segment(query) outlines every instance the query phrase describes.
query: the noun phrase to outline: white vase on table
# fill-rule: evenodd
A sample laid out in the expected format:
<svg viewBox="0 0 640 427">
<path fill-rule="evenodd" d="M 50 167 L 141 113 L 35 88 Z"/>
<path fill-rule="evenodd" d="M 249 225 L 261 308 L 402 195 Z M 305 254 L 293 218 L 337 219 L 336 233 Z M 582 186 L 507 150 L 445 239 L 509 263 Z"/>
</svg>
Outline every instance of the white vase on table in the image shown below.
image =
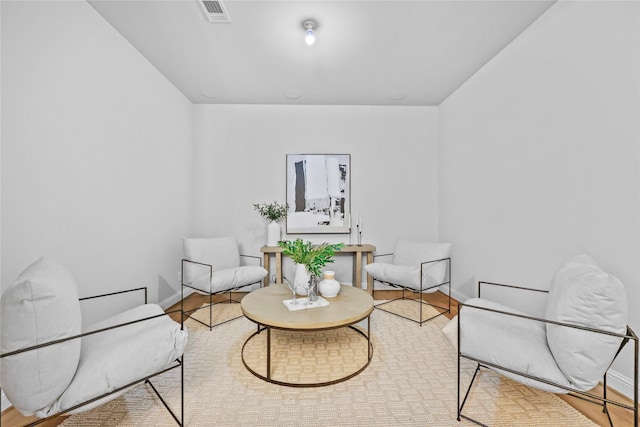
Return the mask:
<svg viewBox="0 0 640 427">
<path fill-rule="evenodd" d="M 278 243 L 281 239 L 281 229 L 280 224 L 276 221 L 271 221 L 267 227 L 267 246 L 278 246 Z"/>
<path fill-rule="evenodd" d="M 335 278 L 335 271 L 325 271 L 323 280 L 319 282 L 318 287 L 320 294 L 324 297 L 332 298 L 337 296 L 340 290 L 340 284 Z"/>
<path fill-rule="evenodd" d="M 307 290 L 309 286 L 310 274 L 304 264 L 296 264 L 294 276 L 294 283 L 296 290 L 297 295 L 303 296 L 307 296 Z"/>
</svg>

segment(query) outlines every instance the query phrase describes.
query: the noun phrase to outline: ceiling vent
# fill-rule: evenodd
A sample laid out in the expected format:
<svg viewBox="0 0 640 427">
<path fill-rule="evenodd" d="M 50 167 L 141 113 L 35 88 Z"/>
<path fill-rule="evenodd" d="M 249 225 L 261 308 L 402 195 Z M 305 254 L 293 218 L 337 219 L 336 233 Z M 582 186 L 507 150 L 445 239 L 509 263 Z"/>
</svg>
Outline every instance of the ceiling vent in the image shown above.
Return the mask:
<svg viewBox="0 0 640 427">
<path fill-rule="evenodd" d="M 217 1 L 199 0 L 203 10 L 208 20 L 213 23 L 230 23 L 231 21 L 225 7 L 221 1 Z"/>
</svg>

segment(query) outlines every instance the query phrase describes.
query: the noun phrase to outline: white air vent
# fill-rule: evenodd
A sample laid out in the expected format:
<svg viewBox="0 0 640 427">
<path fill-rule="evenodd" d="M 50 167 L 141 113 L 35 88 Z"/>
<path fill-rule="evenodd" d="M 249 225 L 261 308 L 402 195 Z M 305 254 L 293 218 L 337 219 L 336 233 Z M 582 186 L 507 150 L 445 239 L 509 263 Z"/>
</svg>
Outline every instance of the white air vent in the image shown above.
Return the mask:
<svg viewBox="0 0 640 427">
<path fill-rule="evenodd" d="M 199 0 L 199 4 L 200 3 L 207 18 L 210 22 L 217 23 L 230 23 L 231 21 L 225 7 L 221 1 L 217 1 Z"/>
</svg>

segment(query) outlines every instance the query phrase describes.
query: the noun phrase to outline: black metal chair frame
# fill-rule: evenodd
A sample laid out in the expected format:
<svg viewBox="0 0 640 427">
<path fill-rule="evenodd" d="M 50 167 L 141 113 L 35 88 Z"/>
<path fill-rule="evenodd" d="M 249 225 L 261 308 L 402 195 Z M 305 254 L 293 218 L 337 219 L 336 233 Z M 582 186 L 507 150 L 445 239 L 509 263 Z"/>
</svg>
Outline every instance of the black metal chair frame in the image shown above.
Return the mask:
<svg viewBox="0 0 640 427">
<path fill-rule="evenodd" d="M 372 296 L 375 300 L 375 281 L 395 288 L 402 288 L 402 296 L 376 305 L 375 308 L 417 323 L 421 326 L 424 323 L 439 316 L 451 312 L 451 257 L 435 260 L 422 262 L 420 266 L 420 288 L 419 290 L 409 286 L 380 280 L 373 278 L 372 292 Z M 427 264 L 436 263 L 442 261 L 447 261 L 447 274 L 448 280 L 442 283 L 424 288 L 423 270 Z M 398 300 L 410 300 L 420 304 L 420 308 L 419 321 L 383 308 L 381 307 Z M 444 285 L 448 285 L 448 307 L 442 307 L 438 305 L 429 303 L 423 299 L 423 293 L 428 290 L 439 287 Z M 423 320 L 422 309 L 423 304 L 441 309 L 442 311 L 435 315 Z M 419 298 L 409 298 L 405 296 L 405 291 L 419 294 Z M 387 253 L 374 256 L 374 260 L 379 257 L 391 256 L 395 253 Z"/>
<path fill-rule="evenodd" d="M 244 285 L 238 286 L 223 290 L 211 293 L 185 283 L 184 279 L 185 263 L 193 264 L 207 267 L 209 270 L 209 283 L 210 285 L 213 273 L 213 266 L 209 264 L 193 261 L 186 259 L 182 259 L 181 270 L 181 309 L 183 316 L 188 316 L 197 311 L 205 308 L 209 308 L 209 324 L 192 317 L 191 319 L 208 327 L 210 331 L 215 327 L 239 318 L 243 317 L 243 315 L 238 316 L 213 325 L 213 306 L 219 304 L 240 303 L 240 301 L 233 299 L 232 292 L 240 290 L 240 289 L 258 284 L 262 287 L 263 279 L 259 281 Z M 209 301 L 208 305 L 185 311 L 184 308 L 184 288 L 186 287 L 192 289 L 199 293 L 203 293 L 209 295 Z M 224 301 L 213 303 L 213 295 L 225 294 L 223 293 L 228 293 L 230 298 L 226 301 Z M 258 260 L 261 267 L 262 267 L 262 258 L 257 256 L 244 255 L 240 254 L 240 257 L 256 259 Z"/>
<path fill-rule="evenodd" d="M 524 315 L 467 304 L 459 302 L 458 309 L 458 345 L 457 398 L 457 420 L 466 419 L 476 424 L 483 426 L 487 425 L 463 414 L 462 411 L 480 368 L 493 369 L 498 369 L 543 383 L 567 390 L 569 395 L 603 407 L 603 411 L 607 416 L 609 424 L 614 427 L 609 413 L 608 404 L 624 408 L 633 411 L 634 427 L 638 427 L 638 377 L 639 341 L 637 336 L 628 325 L 626 334 L 620 334 L 598 329 L 569 323 L 559 322 L 533 316 Z M 556 383 L 547 379 L 531 375 L 479 359 L 461 352 L 460 331 L 460 320 L 463 306 L 507 316 L 516 317 L 576 329 L 622 338 L 621 345 L 603 377 L 603 395 L 599 396 L 593 393 L 583 391 Z M 612 400 L 607 398 L 607 372 L 623 348 L 629 341 L 633 341 L 634 349 L 634 401 L 633 406 Z M 462 357 L 476 362 L 477 366 L 461 404 L 461 380 L 460 375 L 461 369 L 460 364 Z M 480 294 L 482 284 L 527 291 L 547 293 L 550 291 L 489 282 L 478 282 L 478 298 Z"/>
<path fill-rule="evenodd" d="M 94 402 L 143 382 L 149 384 L 162 403 L 179 426 L 183 426 L 184 414 L 184 354 L 180 358 L 176 359 L 172 365 L 162 370 L 147 376 L 143 377 L 111 391 L 95 397 L 52 415 L 24 425 L 27 426 L 33 426 L 54 418 L 63 415 Z M 181 392 L 180 403 L 180 419 L 172 410 L 151 381 L 152 378 L 179 367 L 180 369 L 180 388 Z M 169 312 L 132 321 L 69 337 L 48 342 L 13 351 L 2 354 L 0 354 L 1 359 L 45 347 L 59 344 L 68 341 L 81 338 L 87 336 L 100 333 L 138 323 L 160 317 L 181 312 L 178 310 L 174 310 Z M 147 304 L 147 287 L 141 287 L 132 289 L 104 294 L 81 298 L 78 299 L 81 301 L 139 291 L 144 291 L 144 303 Z M 181 329 L 185 328 L 182 321 Z M 0 416 L 0 427 L 2 424 Z M 3 411 L 0 406 L 0 413 Z"/>
</svg>

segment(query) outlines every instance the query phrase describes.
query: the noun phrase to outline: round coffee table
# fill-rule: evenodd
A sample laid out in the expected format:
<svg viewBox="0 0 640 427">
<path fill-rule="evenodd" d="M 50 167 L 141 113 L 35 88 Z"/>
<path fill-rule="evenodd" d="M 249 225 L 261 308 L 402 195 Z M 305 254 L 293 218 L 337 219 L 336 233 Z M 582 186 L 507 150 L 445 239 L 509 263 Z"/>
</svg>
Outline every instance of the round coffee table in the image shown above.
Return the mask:
<svg viewBox="0 0 640 427">
<path fill-rule="evenodd" d="M 341 285 L 340 293 L 335 298 L 325 298 L 330 304 L 324 307 L 306 309 L 294 311 L 289 311 L 282 301 L 293 298 L 291 292 L 284 284 L 272 284 L 247 294 L 241 301 L 242 312 L 250 320 L 258 324 L 258 330 L 248 337 L 242 348 L 242 361 L 246 368 L 254 375 L 264 380 L 275 384 L 298 387 L 313 387 L 329 385 L 344 381 L 357 375 L 369 365 L 373 354 L 373 347 L 370 337 L 370 315 L 373 310 L 373 299 L 367 292 L 361 289 L 346 285 Z M 353 371 L 336 379 L 318 382 L 290 382 L 285 379 L 273 378 L 271 366 L 272 352 L 271 329 L 312 333 L 318 331 L 326 331 L 346 327 L 356 332 L 358 336 L 366 341 L 367 357 L 363 365 L 359 366 Z M 259 373 L 248 364 L 245 358 L 245 349 L 250 341 L 254 339 L 265 330 L 267 335 L 266 342 L 266 376 Z M 367 331 L 354 325 L 359 322 L 367 318 Z"/>
</svg>

